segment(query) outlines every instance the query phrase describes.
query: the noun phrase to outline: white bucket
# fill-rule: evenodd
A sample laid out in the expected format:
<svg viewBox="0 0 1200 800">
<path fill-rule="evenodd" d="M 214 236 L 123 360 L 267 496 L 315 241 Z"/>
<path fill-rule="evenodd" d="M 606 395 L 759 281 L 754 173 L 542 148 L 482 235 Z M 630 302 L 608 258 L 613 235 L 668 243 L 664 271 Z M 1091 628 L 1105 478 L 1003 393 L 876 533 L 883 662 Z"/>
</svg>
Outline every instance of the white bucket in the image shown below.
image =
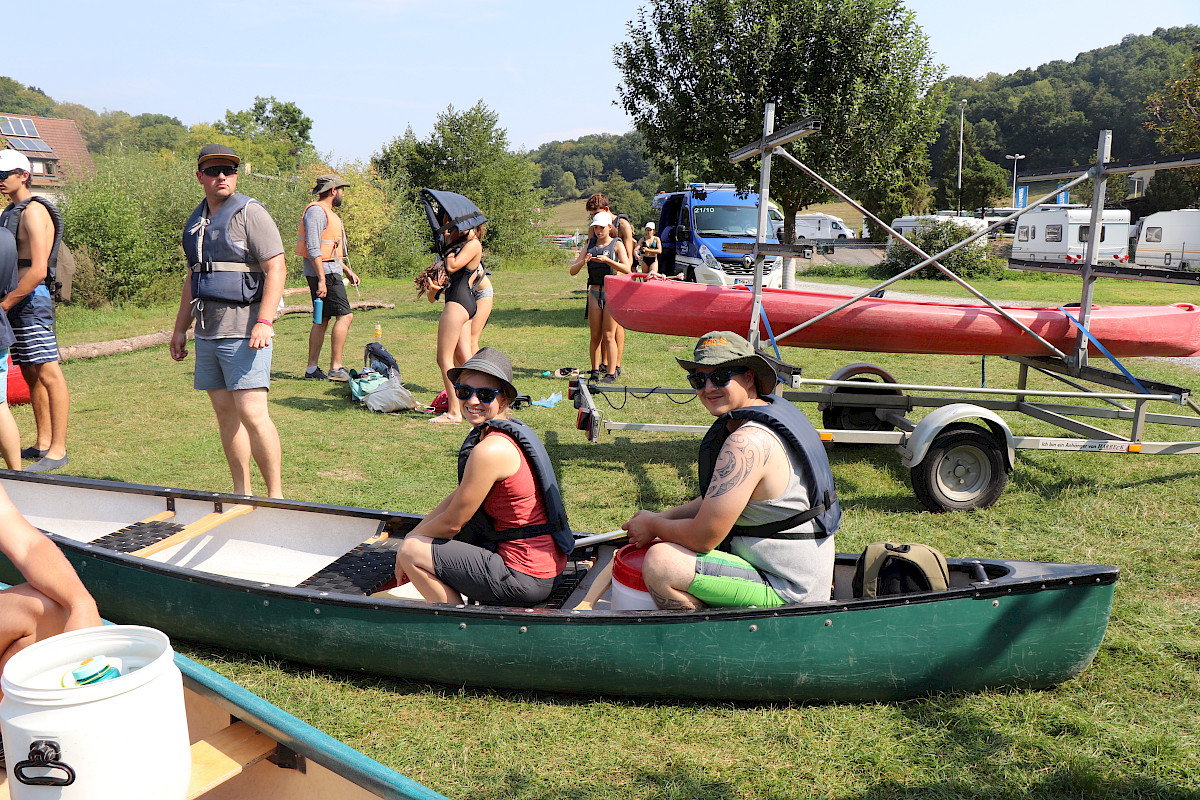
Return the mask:
<svg viewBox="0 0 1200 800">
<path fill-rule="evenodd" d="M 5 666 L 0 682 L 4 695 L 0 708 L 0 721 L 8 772 L 8 788 L 13 800 L 183 800 L 189 791 L 191 760 L 181 674 L 173 661 L 173 651 L 166 635 L 155 629 L 137 626 L 105 626 L 64 633 L 39 642 L 15 654 Z M 64 677 L 81 662 L 102 654 L 120 670 L 122 676 L 89 685 L 63 687 Z M 57 785 L 38 785 L 39 778 Z"/>
<path fill-rule="evenodd" d="M 646 550 L 632 545 L 626 545 L 616 552 L 614 558 L 611 606 L 613 610 L 656 610 L 657 606 L 642 580 L 641 569 Z"/>
</svg>

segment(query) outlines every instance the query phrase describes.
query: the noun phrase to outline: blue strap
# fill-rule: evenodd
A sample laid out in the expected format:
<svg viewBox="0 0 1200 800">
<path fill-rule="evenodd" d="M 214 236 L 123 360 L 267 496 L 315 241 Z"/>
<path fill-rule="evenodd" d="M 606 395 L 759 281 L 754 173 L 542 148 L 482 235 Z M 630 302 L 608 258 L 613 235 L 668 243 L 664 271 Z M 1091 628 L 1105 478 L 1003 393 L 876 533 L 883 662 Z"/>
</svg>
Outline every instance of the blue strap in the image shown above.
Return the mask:
<svg viewBox="0 0 1200 800">
<path fill-rule="evenodd" d="M 1058 307 L 1058 310 L 1064 313 L 1085 335 L 1090 342 L 1096 346 L 1099 351 L 1119 369 L 1122 374 L 1134 384 L 1141 393 L 1150 394 L 1140 383 L 1104 346 L 1100 341 L 1093 336 L 1089 330 L 1080 324 L 1079 320 L 1074 317 L 1064 307 Z"/>
<path fill-rule="evenodd" d="M 777 358 L 781 361 L 783 360 L 778 346 L 767 316 L 767 313 L 764 306 L 760 305 L 760 311 L 763 322 Z"/>
</svg>

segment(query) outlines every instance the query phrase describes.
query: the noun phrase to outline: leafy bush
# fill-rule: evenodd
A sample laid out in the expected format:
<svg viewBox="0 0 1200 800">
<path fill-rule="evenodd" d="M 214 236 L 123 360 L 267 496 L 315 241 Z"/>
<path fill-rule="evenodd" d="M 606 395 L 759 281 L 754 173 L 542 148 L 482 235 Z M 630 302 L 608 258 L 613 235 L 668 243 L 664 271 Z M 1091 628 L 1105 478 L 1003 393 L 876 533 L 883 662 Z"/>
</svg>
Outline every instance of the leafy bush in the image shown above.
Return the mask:
<svg viewBox="0 0 1200 800">
<path fill-rule="evenodd" d="M 1002 260 L 990 258 L 986 246 L 979 246 L 973 243 L 939 260 L 942 265 L 964 279 L 999 277 L 1006 267 Z M 910 240 L 928 254 L 934 255 L 965 239 L 976 231 L 959 224 L 948 218 L 944 220 L 929 220 L 911 235 Z M 878 279 L 890 278 L 915 266 L 924 259 L 902 245 L 894 244 L 888 249 L 887 258 L 872 270 L 872 277 Z M 946 275 L 930 265 L 915 273 L 912 277 L 948 280 Z"/>
</svg>

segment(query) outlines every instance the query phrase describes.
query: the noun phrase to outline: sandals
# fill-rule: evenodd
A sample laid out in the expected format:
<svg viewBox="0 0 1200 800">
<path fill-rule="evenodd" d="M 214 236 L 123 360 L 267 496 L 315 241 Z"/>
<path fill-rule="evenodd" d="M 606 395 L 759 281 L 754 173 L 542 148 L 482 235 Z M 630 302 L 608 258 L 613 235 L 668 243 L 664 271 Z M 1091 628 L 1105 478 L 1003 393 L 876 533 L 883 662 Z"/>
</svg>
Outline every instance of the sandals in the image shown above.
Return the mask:
<svg viewBox="0 0 1200 800">
<path fill-rule="evenodd" d="M 565 378 L 578 377 L 580 373 L 577 368 L 564 367 L 556 370 L 552 373 L 554 377 Z"/>
</svg>

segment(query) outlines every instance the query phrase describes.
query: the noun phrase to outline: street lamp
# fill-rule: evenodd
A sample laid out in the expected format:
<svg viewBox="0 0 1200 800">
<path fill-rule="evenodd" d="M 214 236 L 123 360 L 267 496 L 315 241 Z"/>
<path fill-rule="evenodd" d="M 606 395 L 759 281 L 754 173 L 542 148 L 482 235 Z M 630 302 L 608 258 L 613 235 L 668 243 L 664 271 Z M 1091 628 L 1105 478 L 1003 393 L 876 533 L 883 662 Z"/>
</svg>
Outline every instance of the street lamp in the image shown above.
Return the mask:
<svg viewBox="0 0 1200 800">
<path fill-rule="evenodd" d="M 960 100 L 960 135 L 958 153 L 958 159 L 957 210 L 958 216 L 961 216 L 962 208 L 962 179 L 964 124 L 965 116 L 965 109 L 967 105 L 967 99 Z"/>
<path fill-rule="evenodd" d="M 1011 155 L 1006 155 L 1005 158 L 1013 161 L 1013 172 L 1012 195 L 1012 207 L 1016 208 L 1016 191 L 1017 169 L 1019 160 L 1024 159 L 1026 156 L 1022 154 L 1015 154 Z"/>
</svg>

